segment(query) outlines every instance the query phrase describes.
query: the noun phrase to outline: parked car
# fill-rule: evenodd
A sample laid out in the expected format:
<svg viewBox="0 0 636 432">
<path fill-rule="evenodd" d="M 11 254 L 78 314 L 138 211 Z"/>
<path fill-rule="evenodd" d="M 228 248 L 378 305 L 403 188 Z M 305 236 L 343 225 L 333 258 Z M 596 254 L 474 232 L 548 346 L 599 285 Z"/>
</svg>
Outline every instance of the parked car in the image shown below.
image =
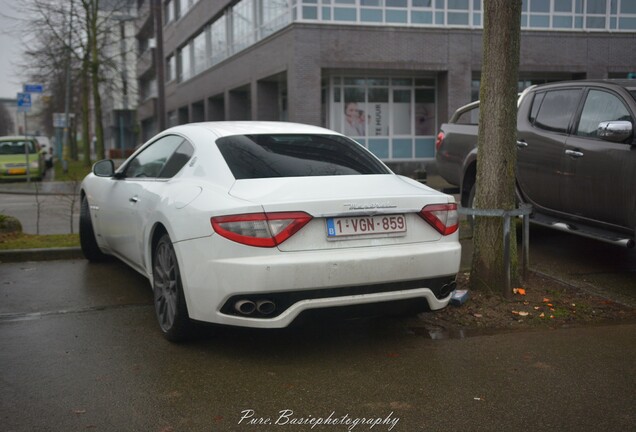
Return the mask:
<svg viewBox="0 0 636 432">
<path fill-rule="evenodd" d="M 35 137 L 38 142 L 40 146 L 41 152 L 43 156 L 45 164 L 45 169 L 53 168 L 54 149 L 50 142 L 49 138 L 45 136 L 37 136 Z"/>
<path fill-rule="evenodd" d="M 518 201 L 533 204 L 531 222 L 593 238 L 632 247 L 636 239 L 636 139 L 634 135 L 634 124 L 636 117 L 636 80 L 592 80 L 555 83 L 532 87 L 520 95 L 517 124 L 517 165 L 516 180 Z M 460 187 L 462 206 L 472 207 L 475 194 L 479 103 L 475 102 L 458 109 L 449 122 L 442 125 L 436 144 L 436 158 L 439 171 L 443 178 L 452 184 Z"/>
<path fill-rule="evenodd" d="M 163 333 L 170 341 L 185 338 L 191 320 L 248 327 L 277 328 L 288 326 L 300 313 L 313 309 L 398 302 L 425 303 L 432 311 L 448 305 L 459 267 L 461 250 L 457 235 L 458 217 L 453 197 L 433 190 L 413 180 L 394 174 L 364 147 L 342 135 L 323 128 L 290 123 L 264 122 L 222 122 L 190 124 L 174 127 L 149 140 L 116 170 L 111 160 L 98 161 L 81 185 L 80 237 L 83 252 L 90 261 L 99 261 L 105 254 L 114 255 L 148 278 L 153 286 L 156 315 Z"/>
<path fill-rule="evenodd" d="M 37 140 L 21 136 L 6 136 L 0 138 L 0 180 L 14 180 L 27 179 L 27 174 L 34 180 L 41 179 L 44 172 L 44 165 Z"/>
</svg>

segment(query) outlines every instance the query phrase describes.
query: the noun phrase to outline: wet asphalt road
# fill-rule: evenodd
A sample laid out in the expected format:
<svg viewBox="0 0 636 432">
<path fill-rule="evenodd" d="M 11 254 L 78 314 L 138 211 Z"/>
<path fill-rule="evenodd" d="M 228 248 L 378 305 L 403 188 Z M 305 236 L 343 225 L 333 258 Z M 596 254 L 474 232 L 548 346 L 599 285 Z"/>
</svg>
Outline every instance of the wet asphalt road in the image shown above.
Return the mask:
<svg viewBox="0 0 636 432">
<path fill-rule="evenodd" d="M 432 340 L 417 317 L 315 322 L 279 331 L 259 331 L 243 329 L 203 329 L 194 341 L 177 346 L 162 339 L 154 318 L 149 282 L 119 262 L 94 265 L 81 260 L 0 264 L 0 430 L 9 431 L 311 431 L 311 425 L 291 425 L 302 420 L 351 422 L 323 425 L 312 430 L 339 431 L 387 431 L 397 419 L 392 431 L 626 431 L 635 429 L 636 383 L 636 324 L 476 336 L 466 339 Z M 255 410 L 251 420 L 287 424 L 254 425 L 240 419 L 250 411 Z M 361 418 L 388 421 L 375 426 L 350 423 Z M 279 419 L 282 410 L 290 410 L 294 413 Z"/>
</svg>

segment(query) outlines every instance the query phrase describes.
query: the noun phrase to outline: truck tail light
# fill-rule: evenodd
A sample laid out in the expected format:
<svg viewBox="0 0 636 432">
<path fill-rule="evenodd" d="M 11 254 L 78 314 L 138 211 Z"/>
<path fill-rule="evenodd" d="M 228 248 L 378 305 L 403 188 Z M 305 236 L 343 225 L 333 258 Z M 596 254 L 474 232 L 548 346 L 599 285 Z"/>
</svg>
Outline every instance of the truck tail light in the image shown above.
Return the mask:
<svg viewBox="0 0 636 432">
<path fill-rule="evenodd" d="M 211 223 L 214 231 L 223 237 L 236 242 L 251 246 L 272 248 L 282 243 L 298 231 L 310 221 L 313 217 L 303 212 L 278 212 L 276 213 L 258 213 L 231 215 L 215 217 L 211 218 Z"/>
<path fill-rule="evenodd" d="M 449 204 L 441 204 L 427 205 L 420 211 L 419 215 L 434 228 L 443 235 L 446 236 L 451 234 L 457 231 L 459 226 L 459 221 L 457 209 L 457 205 L 454 203 Z"/>
<path fill-rule="evenodd" d="M 444 138 L 445 138 L 445 136 L 443 132 L 439 132 L 436 138 L 435 147 L 437 152 L 440 148 Z"/>
</svg>

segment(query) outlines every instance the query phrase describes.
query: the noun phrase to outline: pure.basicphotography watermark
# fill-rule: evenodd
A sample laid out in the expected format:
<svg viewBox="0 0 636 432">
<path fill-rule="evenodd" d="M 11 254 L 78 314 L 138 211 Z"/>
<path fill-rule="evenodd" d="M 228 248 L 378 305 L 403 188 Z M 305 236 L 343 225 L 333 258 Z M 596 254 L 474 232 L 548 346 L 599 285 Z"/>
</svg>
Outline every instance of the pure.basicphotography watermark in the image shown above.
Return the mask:
<svg viewBox="0 0 636 432">
<path fill-rule="evenodd" d="M 352 416 L 346 413 L 337 415 L 336 411 L 332 411 L 329 415 L 325 416 L 304 415 L 304 416 L 295 415 L 294 411 L 290 409 L 285 409 L 278 411 L 274 416 L 263 416 L 259 415 L 252 409 L 245 409 L 240 412 L 240 417 L 237 424 L 249 426 L 265 425 L 274 426 L 308 426 L 310 430 L 318 426 L 331 426 L 340 427 L 344 426 L 349 431 L 353 431 L 360 426 L 368 429 L 381 428 L 390 431 L 397 425 L 400 419 L 394 415 L 393 411 L 385 416 L 360 417 Z"/>
</svg>

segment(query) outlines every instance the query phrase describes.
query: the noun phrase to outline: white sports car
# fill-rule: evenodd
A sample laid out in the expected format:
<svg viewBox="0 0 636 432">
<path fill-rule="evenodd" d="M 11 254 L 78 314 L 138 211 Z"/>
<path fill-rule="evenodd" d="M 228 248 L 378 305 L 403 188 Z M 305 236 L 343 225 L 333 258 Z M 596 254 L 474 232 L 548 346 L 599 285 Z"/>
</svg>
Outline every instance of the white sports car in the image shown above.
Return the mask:
<svg viewBox="0 0 636 432">
<path fill-rule="evenodd" d="M 148 278 L 153 286 L 155 310 L 164 337 L 175 342 L 187 336 L 191 320 L 250 327 L 273 328 L 288 326 L 301 312 L 312 309 L 424 300 L 432 311 L 448 305 L 459 267 L 461 248 L 458 238 L 458 214 L 454 199 L 410 179 L 396 175 L 361 145 L 338 133 L 318 127 L 289 123 L 265 122 L 212 122 L 182 125 L 164 131 L 142 146 L 116 170 L 111 160 L 98 161 L 81 185 L 80 237 L 83 254 L 91 261 L 98 261 L 106 255 L 114 255 Z"/>
</svg>

